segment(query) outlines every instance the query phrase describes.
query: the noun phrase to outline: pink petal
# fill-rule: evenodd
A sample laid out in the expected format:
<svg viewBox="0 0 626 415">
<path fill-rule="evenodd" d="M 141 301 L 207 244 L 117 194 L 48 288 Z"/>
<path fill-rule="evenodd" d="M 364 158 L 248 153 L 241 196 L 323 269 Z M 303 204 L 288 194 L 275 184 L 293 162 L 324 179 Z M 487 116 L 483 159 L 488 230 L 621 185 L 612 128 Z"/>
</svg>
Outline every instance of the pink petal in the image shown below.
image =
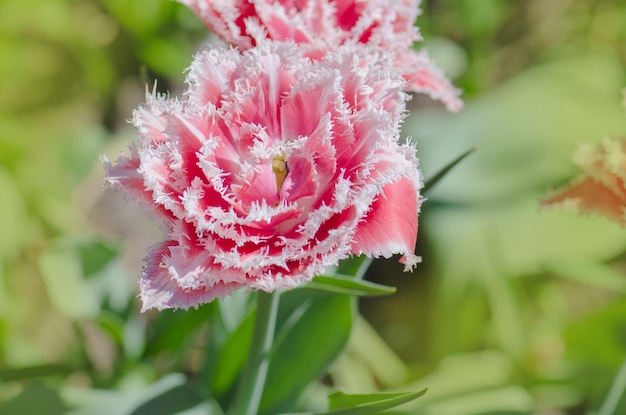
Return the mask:
<svg viewBox="0 0 626 415">
<path fill-rule="evenodd" d="M 361 12 L 363 8 L 363 2 L 358 2 L 354 0 L 338 0 L 335 2 L 336 8 L 336 12 L 337 22 L 342 29 L 348 31 L 353 27 L 359 18 Z"/>
<path fill-rule="evenodd" d="M 145 188 L 144 178 L 138 171 L 141 161 L 136 147 L 131 145 L 131 152 L 130 157 L 123 155 L 118 158 L 113 165 L 108 159 L 104 158 L 105 174 L 105 179 L 106 183 L 118 189 L 122 190 L 132 199 L 139 204 L 153 210 L 162 219 L 168 220 L 173 219 L 172 213 L 160 205 L 153 204 L 153 193 Z"/>
<path fill-rule="evenodd" d="M 403 59 L 399 59 L 400 68 L 408 82 L 407 89 L 416 92 L 428 94 L 432 98 L 443 102 L 449 110 L 455 112 L 463 108 L 463 103 L 459 96 L 461 92 L 453 86 L 439 68 L 437 68 L 423 50 L 417 53 L 411 50 L 407 53 L 402 55 Z"/>
<path fill-rule="evenodd" d="M 300 82 L 283 101 L 281 108 L 281 127 L 282 133 L 285 138 L 296 138 L 299 136 L 310 136 L 320 127 L 322 123 L 329 124 L 329 115 L 336 113 L 335 108 L 341 105 L 341 92 L 335 82 L 335 78 L 332 73 L 328 73 L 321 79 L 315 79 L 316 83 L 310 82 Z"/>
<path fill-rule="evenodd" d="M 267 39 L 277 41 L 292 41 L 301 45 L 305 54 L 314 59 L 322 59 L 328 51 L 332 51 L 343 45 L 359 45 L 377 48 L 395 54 L 397 60 L 393 66 L 402 71 L 407 82 L 407 91 L 425 93 L 444 103 L 449 110 L 456 111 L 462 108 L 462 101 L 458 98 L 459 93 L 423 52 L 417 53 L 413 50 L 412 43 L 422 39 L 414 22 L 421 12 L 419 0 L 331 0 L 287 1 L 259 0 L 178 0 L 194 10 L 208 27 L 226 41 L 243 50 L 256 46 Z"/>
<path fill-rule="evenodd" d="M 294 156 L 290 157 L 288 166 L 289 172 L 284 181 L 281 190 L 281 197 L 290 202 L 294 202 L 301 198 L 311 197 L 316 195 L 319 188 L 319 184 L 317 179 L 313 161 L 310 157 Z"/>
<path fill-rule="evenodd" d="M 408 178 L 401 179 L 384 187 L 383 192 L 372 205 L 370 210 L 358 225 L 352 246 L 352 252 L 357 255 L 364 254 L 371 256 L 388 258 L 395 253 L 400 253 L 412 259 L 417 237 L 418 219 L 418 195 L 413 182 Z"/>
<path fill-rule="evenodd" d="M 347 45 L 314 61 L 295 43 L 265 42 L 245 52 L 215 49 L 198 55 L 190 72 L 189 87 L 182 100 L 156 97 L 135 114 L 140 140 L 129 156 L 120 158 L 115 166 L 107 164 L 107 180 L 147 204 L 166 220 L 166 241 L 150 249 L 140 285 L 144 309 L 185 308 L 202 304 L 239 288 L 268 290 L 292 288 L 356 252 L 385 257 L 399 252 L 408 269 L 418 261 L 413 252 L 417 229 L 420 178 L 415 150 L 410 144 L 398 145 L 399 130 L 407 97 L 401 90 L 403 78 L 376 60 L 368 60 L 364 50 Z M 227 73 L 227 83 L 211 78 L 222 69 Z M 208 79 L 202 68 L 210 68 Z"/>
<path fill-rule="evenodd" d="M 182 287 L 177 279 L 186 276 L 177 274 L 167 263 L 172 261 L 170 249 L 177 246 L 174 241 L 167 241 L 150 248 L 146 266 L 142 275 L 140 294 L 143 303 L 142 312 L 155 308 L 159 310 L 171 308 L 180 308 L 187 309 L 211 301 L 216 298 L 225 296 L 240 288 L 241 284 L 237 282 L 228 282 L 220 280 L 210 287 L 206 285 L 199 285 L 195 287 Z"/>
<path fill-rule="evenodd" d="M 235 196 L 242 201 L 243 205 L 247 208 L 254 202 L 260 202 L 264 200 L 269 205 L 273 205 L 279 203 L 276 176 L 269 165 L 262 165 L 257 167 L 250 177 L 248 182 L 240 185 L 232 185 Z"/>
<path fill-rule="evenodd" d="M 293 40 L 296 43 L 309 43 L 311 38 L 303 31 L 286 19 L 287 16 L 278 14 L 260 13 L 260 16 L 270 38 L 274 40 L 283 41 Z"/>
</svg>

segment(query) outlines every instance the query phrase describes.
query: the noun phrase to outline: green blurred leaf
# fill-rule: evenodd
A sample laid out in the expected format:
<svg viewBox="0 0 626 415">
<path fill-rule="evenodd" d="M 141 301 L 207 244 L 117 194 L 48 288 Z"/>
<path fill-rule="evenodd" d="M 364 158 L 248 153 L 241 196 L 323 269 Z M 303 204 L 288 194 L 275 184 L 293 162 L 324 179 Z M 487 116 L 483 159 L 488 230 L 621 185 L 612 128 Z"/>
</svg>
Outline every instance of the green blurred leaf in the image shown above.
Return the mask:
<svg viewBox="0 0 626 415">
<path fill-rule="evenodd" d="M 373 391 L 382 388 L 397 388 L 406 383 L 409 378 L 409 369 L 393 350 L 368 322 L 368 321 L 357 313 L 348 344 L 344 351 L 332 366 L 329 371 L 335 387 L 350 391 Z"/>
<path fill-rule="evenodd" d="M 596 366 L 603 369 L 604 374 L 617 369 L 621 364 L 624 358 L 624 350 L 626 350 L 626 298 L 620 298 L 619 300 L 594 312 L 590 313 L 570 324 L 566 329 L 564 335 L 569 356 L 582 365 L 588 367 Z M 597 372 L 579 380 L 589 386 L 601 383 L 602 372 Z"/>
<path fill-rule="evenodd" d="M 358 280 L 353 277 L 338 275 L 330 276 L 318 276 L 301 288 L 306 288 L 325 291 L 334 293 L 367 297 L 389 295 L 395 293 L 395 287 L 391 287 L 363 280 Z"/>
<path fill-rule="evenodd" d="M 119 251 L 117 246 L 101 240 L 90 240 L 85 243 L 80 245 L 79 248 L 81 258 L 83 273 L 86 276 L 90 276 L 97 273 L 103 269 L 112 259 L 116 257 Z"/>
<path fill-rule="evenodd" d="M 121 0 L 104 0 L 103 3 L 112 15 L 123 24 L 125 28 L 139 38 L 147 38 L 159 31 L 162 27 L 167 18 L 172 12 L 175 7 L 179 7 L 172 2 L 148 0 L 135 0 L 131 1 Z"/>
<path fill-rule="evenodd" d="M 99 299 L 91 288 L 86 285 L 83 277 L 81 256 L 78 248 L 70 244 L 58 243 L 43 251 L 36 260 L 50 300 L 57 309 L 68 317 L 79 319 L 94 317 L 98 314 L 100 306 Z"/>
<path fill-rule="evenodd" d="M 526 348 L 526 330 L 522 316 L 522 308 L 517 298 L 514 280 L 502 274 L 485 272 L 482 276 L 482 281 L 485 291 L 487 300 L 492 316 L 492 320 L 493 332 L 501 348 L 512 356 L 517 359 L 522 359 Z"/>
<path fill-rule="evenodd" d="M 626 361 L 624 361 L 617 374 L 608 392 L 605 400 L 597 414 L 598 415 L 616 415 L 624 413 L 626 409 Z"/>
<path fill-rule="evenodd" d="M 155 396 L 141 404 L 130 413 L 130 415 L 166 415 L 179 414 L 187 410 L 192 409 L 202 403 L 203 399 L 197 392 L 187 384 L 182 384 L 174 387 Z"/>
<path fill-rule="evenodd" d="M 192 60 L 193 51 L 188 44 L 179 40 L 174 37 L 162 38 L 164 39 L 155 38 L 151 38 L 143 45 L 139 51 L 139 56 L 149 67 L 163 75 L 173 78 L 179 77 L 184 73 L 184 69 L 188 67 Z"/>
<path fill-rule="evenodd" d="M 290 314 L 301 305 L 297 320 L 287 320 L 277 331 L 276 339 L 271 355 L 266 384 L 260 407 L 260 413 L 267 414 L 277 413 L 284 404 L 295 401 L 306 387 L 324 373 L 325 368 L 340 354 L 347 342 L 352 325 L 354 304 L 351 296 L 333 295 L 312 298 L 306 290 L 298 290 L 285 293 L 281 298 L 281 308 L 279 314 Z"/>
<path fill-rule="evenodd" d="M 418 409 L 421 400 L 412 405 L 413 402 L 407 404 L 406 408 L 399 408 L 390 412 L 394 414 L 411 415 L 534 415 L 536 413 L 533 407 L 533 397 L 525 390 L 521 386 L 512 385 L 491 389 L 477 390 L 466 394 L 455 396 L 450 396 L 437 402 L 431 402 Z"/>
<path fill-rule="evenodd" d="M 405 388 L 418 389 L 428 387 L 429 393 L 421 399 L 410 403 L 390 412 L 394 414 L 413 415 L 459 415 L 506 414 L 511 413 L 523 415 L 531 415 L 533 408 L 533 397 L 523 388 L 514 384 L 512 360 L 501 353 L 485 351 L 477 353 L 468 353 L 449 356 L 442 361 L 434 372 L 414 383 L 404 386 Z"/>
<path fill-rule="evenodd" d="M 9 415 L 28 415 L 35 414 L 58 415 L 63 415 L 67 413 L 68 408 L 59 395 L 58 392 L 46 386 L 34 385 L 25 389 L 16 397 L 8 402 L 0 403 L 0 413 Z"/>
<path fill-rule="evenodd" d="M 68 415 L 111 415 L 112 408 L 116 408 L 113 413 L 123 415 L 138 415 L 143 414 L 166 415 L 224 415 L 219 406 L 214 400 L 202 396 L 186 381 L 185 376 L 178 374 L 169 374 L 147 387 L 125 392 L 120 391 L 102 390 L 83 388 L 65 388 L 61 392 L 64 401 L 74 408 Z M 37 412 L 42 414 L 47 412 Z"/>
<path fill-rule="evenodd" d="M 74 186 L 82 182 L 99 160 L 99 156 L 104 149 L 109 138 L 107 131 L 101 126 L 87 125 L 89 126 L 83 126 L 75 131 L 63 132 L 55 142 L 50 151 L 54 156 L 56 167 L 63 176 L 63 180 L 68 180 L 70 185 Z M 68 189 L 64 188 L 62 192 L 67 192 Z"/>
<path fill-rule="evenodd" d="M 96 321 L 103 330 L 108 333 L 115 342 L 117 344 L 121 346 L 124 342 L 124 327 L 125 323 L 124 319 L 120 316 L 107 310 L 103 310 L 98 317 Z"/>
<path fill-rule="evenodd" d="M 452 204 L 473 204 L 482 205 L 532 196 L 531 192 L 544 192 L 549 184 L 572 177 L 574 170 L 569 158 L 580 142 L 598 140 L 607 134 L 625 133 L 623 110 L 620 104 L 620 92 L 623 82 L 623 69 L 619 59 L 610 53 L 591 53 L 583 55 L 571 54 L 554 58 L 527 70 L 493 90 L 467 102 L 464 110 L 457 114 L 431 110 L 412 111 L 403 128 L 406 134 L 419 138 L 420 165 L 425 177 L 432 177 L 441 167 L 449 162 L 451 154 L 459 154 L 469 147 L 479 149 L 476 153 L 456 168 L 429 194 L 429 199 Z"/>
<path fill-rule="evenodd" d="M 379 393 L 371 394 L 346 394 L 342 392 L 335 392 L 329 396 L 329 407 L 330 411 L 323 414 L 332 415 L 362 415 L 375 414 L 387 409 L 395 407 L 411 401 L 425 394 L 427 389 L 416 392 Z"/>
<path fill-rule="evenodd" d="M 16 182 L 13 179 L 4 169 L 0 168 L 0 193 L 2 196 L 2 203 L 0 203 L 0 235 L 0 257 L 9 258 L 15 256 L 20 248 L 29 239 L 31 232 L 31 226 L 21 194 Z"/>
<path fill-rule="evenodd" d="M 584 259 L 578 260 L 569 259 L 566 261 L 553 261 L 546 264 L 546 269 L 550 272 L 567 279 L 592 287 L 602 288 L 623 293 L 626 291 L 626 275 L 618 270 L 610 266 L 603 263 L 589 261 Z"/>
<path fill-rule="evenodd" d="M 19 368 L 0 368 L 0 380 L 5 382 L 14 381 L 22 381 L 27 379 L 48 377 L 53 376 L 66 376 L 78 368 L 60 363 L 58 364 L 49 364 Z"/>
</svg>

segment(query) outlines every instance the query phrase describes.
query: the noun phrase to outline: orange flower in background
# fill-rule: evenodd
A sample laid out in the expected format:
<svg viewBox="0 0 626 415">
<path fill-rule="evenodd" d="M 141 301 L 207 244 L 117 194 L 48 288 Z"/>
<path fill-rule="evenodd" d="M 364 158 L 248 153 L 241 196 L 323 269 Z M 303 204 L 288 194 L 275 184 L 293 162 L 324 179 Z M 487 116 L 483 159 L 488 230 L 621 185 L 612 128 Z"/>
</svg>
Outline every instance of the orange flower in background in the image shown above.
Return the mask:
<svg viewBox="0 0 626 415">
<path fill-rule="evenodd" d="M 618 140 L 606 138 L 596 145 L 587 144 L 580 147 L 573 157 L 574 163 L 582 169 L 584 174 L 576 180 L 571 186 L 559 191 L 542 202 L 542 206 L 560 207 L 579 212 L 597 214 L 604 216 L 626 227 L 626 140 Z"/>
</svg>

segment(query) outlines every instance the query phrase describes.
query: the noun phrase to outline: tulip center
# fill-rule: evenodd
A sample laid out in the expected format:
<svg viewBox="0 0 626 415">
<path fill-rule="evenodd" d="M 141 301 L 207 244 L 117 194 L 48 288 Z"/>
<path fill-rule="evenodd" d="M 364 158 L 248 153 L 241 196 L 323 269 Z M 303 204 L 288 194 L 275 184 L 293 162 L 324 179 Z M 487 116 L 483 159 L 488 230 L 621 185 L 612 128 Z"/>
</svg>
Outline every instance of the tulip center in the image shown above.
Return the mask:
<svg viewBox="0 0 626 415">
<path fill-rule="evenodd" d="M 285 159 L 283 154 L 273 157 L 272 164 L 272 170 L 276 177 L 276 181 L 277 191 L 280 192 L 283 183 L 288 172 L 287 163 L 286 165 Z"/>
</svg>

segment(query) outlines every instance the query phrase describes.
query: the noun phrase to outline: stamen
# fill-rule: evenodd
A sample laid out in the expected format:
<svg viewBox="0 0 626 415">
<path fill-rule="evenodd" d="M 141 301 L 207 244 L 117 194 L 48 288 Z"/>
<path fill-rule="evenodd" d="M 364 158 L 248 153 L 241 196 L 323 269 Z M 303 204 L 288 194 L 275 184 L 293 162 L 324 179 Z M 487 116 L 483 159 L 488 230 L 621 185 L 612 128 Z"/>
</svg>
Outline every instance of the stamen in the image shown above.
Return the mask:
<svg viewBox="0 0 626 415">
<path fill-rule="evenodd" d="M 272 162 L 272 169 L 276 177 L 277 191 L 280 191 L 283 183 L 288 173 L 288 168 L 283 155 L 282 154 L 275 157 Z"/>
</svg>

